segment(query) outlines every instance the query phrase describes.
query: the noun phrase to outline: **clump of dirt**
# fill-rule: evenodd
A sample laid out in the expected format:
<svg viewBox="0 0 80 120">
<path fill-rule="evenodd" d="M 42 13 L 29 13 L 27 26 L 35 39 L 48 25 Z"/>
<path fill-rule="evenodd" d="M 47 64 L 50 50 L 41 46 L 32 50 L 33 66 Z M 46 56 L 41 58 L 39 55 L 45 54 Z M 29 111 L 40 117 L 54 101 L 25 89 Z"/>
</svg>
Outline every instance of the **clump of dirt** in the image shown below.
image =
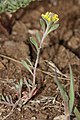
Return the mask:
<svg viewBox="0 0 80 120">
<path fill-rule="evenodd" d="M 65 0 L 57 0 L 55 4 L 54 2 L 56 1 L 49 1 L 45 0 L 47 1 L 42 1 L 34 2 L 27 8 L 23 10 L 20 10 L 24 13 L 23 14 L 18 12 L 16 15 L 19 19 L 16 20 L 15 21 L 14 25 L 12 25 L 12 30 L 10 34 L 8 30 L 0 23 L 0 54 L 4 55 L 4 57 L 0 56 L 0 93 L 5 93 L 10 94 L 14 97 L 15 92 L 14 85 L 20 78 L 25 78 L 23 77 L 29 78 L 31 77 L 29 73 L 17 62 L 15 62 L 6 58 L 9 57 L 14 59 L 17 61 L 22 60 L 26 60 L 24 59 L 28 58 L 33 62 L 35 61 L 36 55 L 31 45 L 29 40 L 29 36 L 35 35 L 35 31 L 40 29 L 39 19 L 41 16 L 41 14 L 46 12 L 47 11 L 51 11 L 58 14 L 60 18 L 60 27 L 56 31 L 51 33 L 46 39 L 44 43 L 43 48 L 41 51 L 39 62 L 39 69 L 43 70 L 47 72 L 51 72 L 47 64 L 44 63 L 44 60 L 48 60 L 53 62 L 59 69 L 61 72 L 69 76 L 69 66 L 68 68 L 69 63 L 71 64 L 75 79 L 75 92 L 77 97 L 75 99 L 76 106 L 80 107 L 79 103 L 80 97 L 76 94 L 80 92 L 79 84 L 80 72 L 80 6 L 79 1 L 71 0 L 63 1 Z M 29 101 L 26 105 L 21 108 L 23 109 L 17 108 L 16 108 L 14 112 L 11 116 L 6 119 L 9 120 L 54 120 L 54 117 L 64 114 L 63 101 L 60 94 L 59 90 L 58 90 L 53 78 L 43 73 L 38 71 L 37 74 L 37 81 L 39 89 L 39 91 L 36 96 Z M 3 116 L 5 116 L 10 112 L 11 108 L 5 106 L 1 106 L 0 113 L 0 118 L 1 120 Z M 70 84 L 68 79 L 65 83 L 62 79 L 63 84 Z M 21 17 L 19 18 L 19 14 L 21 14 Z M 42 87 L 42 81 L 44 85 Z"/>
</svg>

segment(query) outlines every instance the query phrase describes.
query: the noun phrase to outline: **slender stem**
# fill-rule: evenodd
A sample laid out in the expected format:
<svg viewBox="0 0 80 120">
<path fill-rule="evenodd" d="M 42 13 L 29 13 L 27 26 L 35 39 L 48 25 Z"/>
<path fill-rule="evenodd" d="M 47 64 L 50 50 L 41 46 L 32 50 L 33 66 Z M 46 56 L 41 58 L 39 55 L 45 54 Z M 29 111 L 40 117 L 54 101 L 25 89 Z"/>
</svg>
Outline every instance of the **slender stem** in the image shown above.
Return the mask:
<svg viewBox="0 0 80 120">
<path fill-rule="evenodd" d="M 35 86 L 36 74 L 37 67 L 39 59 L 40 50 L 42 47 L 42 45 L 46 36 L 49 29 L 49 28 L 48 24 L 45 32 L 43 35 L 42 39 L 40 43 L 40 45 L 38 49 L 37 56 L 34 67 L 33 76 L 33 88 Z"/>
</svg>

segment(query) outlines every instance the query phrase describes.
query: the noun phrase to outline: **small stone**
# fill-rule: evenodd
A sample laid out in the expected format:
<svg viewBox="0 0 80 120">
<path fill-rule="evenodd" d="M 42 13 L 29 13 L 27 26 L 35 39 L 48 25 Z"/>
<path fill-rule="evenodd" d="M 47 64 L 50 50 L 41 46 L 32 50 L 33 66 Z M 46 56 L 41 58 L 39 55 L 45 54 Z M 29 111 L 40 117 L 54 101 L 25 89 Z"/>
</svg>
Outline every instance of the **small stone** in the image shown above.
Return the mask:
<svg viewBox="0 0 80 120">
<path fill-rule="evenodd" d="M 2 115 L 1 111 L 0 113 L 0 117 Z"/>
<path fill-rule="evenodd" d="M 22 110 L 19 108 L 16 109 L 20 112 Z"/>
<path fill-rule="evenodd" d="M 68 41 L 72 36 L 73 34 L 72 30 L 70 30 L 66 32 L 63 37 L 64 41 Z"/>
<path fill-rule="evenodd" d="M 65 120 L 65 115 L 59 115 L 61 116 L 57 116 L 52 120 Z"/>
<path fill-rule="evenodd" d="M 36 117 L 34 116 L 30 119 L 32 120 L 36 120 Z"/>
<path fill-rule="evenodd" d="M 74 49 L 77 49 L 80 45 L 80 39 L 78 37 L 74 36 L 73 36 L 68 43 L 68 45 Z"/>
<path fill-rule="evenodd" d="M 8 59 L 3 59 L 2 62 L 3 64 L 7 64 L 8 63 Z"/>
<path fill-rule="evenodd" d="M 50 0 L 50 1 L 55 7 L 57 5 L 58 1 L 59 0 Z"/>
<path fill-rule="evenodd" d="M 3 64 L 0 62 L 0 70 L 4 69 L 5 68 Z"/>
<path fill-rule="evenodd" d="M 71 65 L 78 65 L 79 67 L 80 63 L 80 59 L 76 56 L 74 56 L 76 55 L 65 48 L 66 47 L 60 46 L 59 51 L 58 49 L 56 56 L 55 54 L 54 62 L 57 66 L 58 64 L 59 69 L 63 69 L 68 66 L 69 63 L 71 63 Z"/>
<path fill-rule="evenodd" d="M 19 21 L 17 21 L 13 27 L 13 30 L 11 36 L 10 36 L 12 40 L 19 41 L 25 41 L 27 38 L 27 28 L 23 22 Z"/>
</svg>

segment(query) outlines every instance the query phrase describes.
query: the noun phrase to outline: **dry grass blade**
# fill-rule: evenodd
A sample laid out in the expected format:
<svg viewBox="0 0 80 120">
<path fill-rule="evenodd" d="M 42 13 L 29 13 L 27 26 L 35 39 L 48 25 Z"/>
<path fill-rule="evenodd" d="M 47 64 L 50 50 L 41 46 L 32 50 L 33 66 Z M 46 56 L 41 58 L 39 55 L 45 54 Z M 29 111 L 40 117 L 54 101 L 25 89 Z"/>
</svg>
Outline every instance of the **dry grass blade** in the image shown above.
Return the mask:
<svg viewBox="0 0 80 120">
<path fill-rule="evenodd" d="M 68 76 L 62 73 L 56 66 L 53 62 L 45 60 L 45 62 L 47 62 L 49 67 L 53 70 L 54 73 L 55 71 L 55 67 L 56 69 L 57 74 L 61 75 L 67 78 L 68 78 Z"/>
</svg>

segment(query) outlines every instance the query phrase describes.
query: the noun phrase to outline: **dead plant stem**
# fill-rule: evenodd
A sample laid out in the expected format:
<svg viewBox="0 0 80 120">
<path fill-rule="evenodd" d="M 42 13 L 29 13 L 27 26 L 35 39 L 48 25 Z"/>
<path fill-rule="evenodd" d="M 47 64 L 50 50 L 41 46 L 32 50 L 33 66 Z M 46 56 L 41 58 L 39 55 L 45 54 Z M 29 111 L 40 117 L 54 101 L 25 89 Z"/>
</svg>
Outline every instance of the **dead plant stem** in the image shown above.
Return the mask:
<svg viewBox="0 0 80 120">
<path fill-rule="evenodd" d="M 21 99 L 22 98 L 18 99 L 12 108 L 9 114 L 5 116 L 2 120 L 6 120 L 14 111 L 14 110 L 18 104 Z"/>
<path fill-rule="evenodd" d="M 66 120 L 70 120 L 70 116 L 69 111 L 68 102 L 66 101 L 64 101 L 64 108 L 65 112 Z"/>
<path fill-rule="evenodd" d="M 6 56 L 2 54 L 0 54 L 0 56 L 9 60 L 22 64 L 21 63 L 20 61 L 10 57 Z"/>
</svg>

